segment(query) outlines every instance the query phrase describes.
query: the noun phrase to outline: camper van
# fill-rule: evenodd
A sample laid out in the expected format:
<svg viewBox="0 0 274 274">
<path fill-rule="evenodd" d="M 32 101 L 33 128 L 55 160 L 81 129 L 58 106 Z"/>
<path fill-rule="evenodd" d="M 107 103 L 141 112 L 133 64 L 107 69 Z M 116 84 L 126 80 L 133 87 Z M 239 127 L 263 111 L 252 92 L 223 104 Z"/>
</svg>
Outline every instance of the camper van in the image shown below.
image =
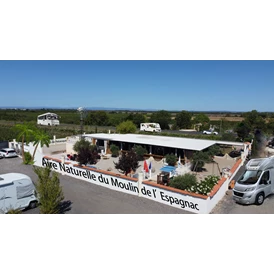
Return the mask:
<svg viewBox="0 0 274 274">
<path fill-rule="evenodd" d="M 255 204 L 259 205 L 263 204 L 265 198 L 269 195 L 274 193 L 274 156 L 267 158 L 263 158 L 251 159 L 247 164 L 244 172 L 235 185 L 233 189 L 233 200 L 241 204 Z"/>
<path fill-rule="evenodd" d="M 141 123 L 140 126 L 140 131 L 155 132 L 161 132 L 161 128 L 159 123 Z"/>
<path fill-rule="evenodd" d="M 60 124 L 59 118 L 60 118 L 57 114 L 48 112 L 49 113 L 45 113 L 37 116 L 37 124 L 40 125 L 52 126 L 56 126 Z"/>
<path fill-rule="evenodd" d="M 12 209 L 18 209 L 22 210 L 26 208 L 33 208 L 37 206 L 38 201 L 35 195 L 35 187 L 30 177 L 20 173 L 8 173 L 6 174 L 0 174 L 0 213 L 6 213 Z"/>
</svg>

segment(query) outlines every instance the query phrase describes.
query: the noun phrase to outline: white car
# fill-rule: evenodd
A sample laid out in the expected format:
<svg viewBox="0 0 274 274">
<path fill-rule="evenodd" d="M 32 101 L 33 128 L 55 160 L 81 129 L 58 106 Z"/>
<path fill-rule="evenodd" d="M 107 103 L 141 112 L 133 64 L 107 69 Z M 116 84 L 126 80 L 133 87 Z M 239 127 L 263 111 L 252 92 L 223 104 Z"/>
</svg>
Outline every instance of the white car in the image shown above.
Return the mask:
<svg viewBox="0 0 274 274">
<path fill-rule="evenodd" d="M 6 158 L 17 157 L 18 156 L 15 150 L 10 148 L 4 148 L 0 150 L 0 157 L 3 156 L 1 157 Z"/>
<path fill-rule="evenodd" d="M 204 129 L 203 134 L 212 135 L 210 134 L 218 135 L 218 132 L 211 130 L 205 130 Z"/>
</svg>

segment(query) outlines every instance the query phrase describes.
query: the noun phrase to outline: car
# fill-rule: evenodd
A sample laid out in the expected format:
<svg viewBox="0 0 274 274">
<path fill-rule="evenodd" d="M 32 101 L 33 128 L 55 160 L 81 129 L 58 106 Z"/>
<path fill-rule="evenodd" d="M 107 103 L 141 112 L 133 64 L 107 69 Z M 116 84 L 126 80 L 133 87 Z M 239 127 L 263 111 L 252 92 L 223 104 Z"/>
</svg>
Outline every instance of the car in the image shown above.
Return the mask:
<svg viewBox="0 0 274 274">
<path fill-rule="evenodd" d="M 209 135 L 214 134 L 214 135 L 218 135 L 218 132 L 211 130 L 205 130 L 204 129 L 203 134 Z"/>
<path fill-rule="evenodd" d="M 0 150 L 0 157 L 3 156 L 1 157 L 6 158 L 17 157 L 18 156 L 15 150 L 10 148 L 4 148 Z"/>
</svg>

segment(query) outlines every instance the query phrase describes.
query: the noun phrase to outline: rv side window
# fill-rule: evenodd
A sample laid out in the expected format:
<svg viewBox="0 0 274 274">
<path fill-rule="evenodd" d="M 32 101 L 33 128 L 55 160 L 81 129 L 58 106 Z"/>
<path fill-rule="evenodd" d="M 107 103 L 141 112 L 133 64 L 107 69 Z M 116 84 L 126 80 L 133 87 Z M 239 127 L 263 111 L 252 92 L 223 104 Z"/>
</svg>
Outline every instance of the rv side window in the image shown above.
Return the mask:
<svg viewBox="0 0 274 274">
<path fill-rule="evenodd" d="M 265 171 L 262 176 L 260 183 L 261 184 L 266 184 L 269 180 L 269 171 Z"/>
</svg>

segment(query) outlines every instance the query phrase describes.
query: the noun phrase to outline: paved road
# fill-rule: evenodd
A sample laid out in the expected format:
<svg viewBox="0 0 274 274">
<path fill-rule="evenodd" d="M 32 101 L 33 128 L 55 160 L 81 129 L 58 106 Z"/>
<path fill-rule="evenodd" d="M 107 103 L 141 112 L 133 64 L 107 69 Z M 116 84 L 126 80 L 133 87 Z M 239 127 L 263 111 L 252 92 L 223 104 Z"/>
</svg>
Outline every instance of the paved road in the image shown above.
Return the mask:
<svg viewBox="0 0 274 274">
<path fill-rule="evenodd" d="M 68 206 L 66 213 L 77 214 L 180 214 L 189 213 L 189 212 L 171 207 L 145 198 L 141 198 L 109 189 L 67 176 L 60 174 L 60 182 L 62 186 L 67 205 L 71 204 L 70 209 Z M 0 174 L 12 172 L 18 172 L 23 173 L 31 177 L 35 183 L 37 180 L 37 176 L 34 172 L 32 166 L 22 164 L 22 158 L 13 158 L 11 159 L 0 159 Z M 38 208 L 33 210 L 27 210 L 23 212 L 27 214 L 39 213 Z"/>
</svg>

